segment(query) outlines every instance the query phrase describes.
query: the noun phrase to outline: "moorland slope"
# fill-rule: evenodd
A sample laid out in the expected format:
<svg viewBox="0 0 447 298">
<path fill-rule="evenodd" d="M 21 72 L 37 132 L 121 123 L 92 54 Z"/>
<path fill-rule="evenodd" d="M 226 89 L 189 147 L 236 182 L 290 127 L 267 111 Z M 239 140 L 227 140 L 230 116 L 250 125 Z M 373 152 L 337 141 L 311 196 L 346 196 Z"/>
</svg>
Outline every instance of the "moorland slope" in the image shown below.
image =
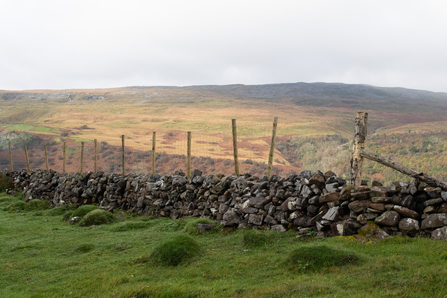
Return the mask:
<svg viewBox="0 0 447 298">
<path fill-rule="evenodd" d="M 254 170 L 250 162 L 259 163 L 258 172 L 265 167 L 273 117 L 279 117 L 278 138 L 275 154 L 275 169 L 284 173 L 303 169 L 345 171 L 349 155 L 349 143 L 353 133 L 353 120 L 357 111 L 369 112 L 368 144 L 391 157 L 422 169 L 439 178 L 444 178 L 446 165 L 442 157 L 446 143 L 445 134 L 447 122 L 447 94 L 401 88 L 388 88 L 363 85 L 332 83 L 292 83 L 287 84 L 207 86 L 167 87 L 130 87 L 113 89 L 0 91 L 0 123 L 2 131 L 1 138 L 3 149 L 10 139 L 14 148 L 21 149 L 24 143 L 28 144 L 34 156 L 42 156 L 42 145 L 54 146 L 53 167 L 60 167 L 61 142 L 66 140 L 71 148 L 79 148 L 80 142 L 85 141 L 89 147 L 93 138 L 112 147 L 121 145 L 120 135 L 126 135 L 126 147 L 135 153 L 151 150 L 152 132 L 157 132 L 157 148 L 159 152 L 181 157 L 186 151 L 186 131 L 193 131 L 193 156 L 221 160 L 220 171 L 232 171 L 232 164 L 223 160 L 232 158 L 231 119 L 237 118 L 240 160 L 247 161 L 245 170 Z M 383 174 L 383 168 L 372 165 L 367 174 L 369 178 L 388 180 L 396 178 L 396 174 Z M 176 161 L 163 162 L 159 169 L 166 172 L 169 163 L 171 169 L 184 164 L 184 159 L 180 158 Z M 104 167 L 116 162 L 118 155 L 109 153 L 101 159 Z M 142 171 L 147 171 L 149 162 L 143 158 L 133 160 Z M 426 169 L 424 160 L 436 161 L 435 169 Z M 79 149 L 72 149 L 73 163 L 75 166 Z M 2 167 L 7 167 L 7 155 L 2 156 Z"/>
</svg>

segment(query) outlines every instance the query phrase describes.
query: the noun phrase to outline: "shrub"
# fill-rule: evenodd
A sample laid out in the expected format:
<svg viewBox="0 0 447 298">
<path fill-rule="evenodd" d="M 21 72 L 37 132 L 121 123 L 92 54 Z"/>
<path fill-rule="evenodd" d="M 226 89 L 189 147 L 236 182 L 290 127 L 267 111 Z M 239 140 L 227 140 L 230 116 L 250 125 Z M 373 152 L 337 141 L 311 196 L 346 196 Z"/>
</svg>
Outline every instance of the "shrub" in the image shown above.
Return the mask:
<svg viewBox="0 0 447 298">
<path fill-rule="evenodd" d="M 185 263 L 191 259 L 199 254 L 201 250 L 200 246 L 194 239 L 187 235 L 177 235 L 159 245 L 154 249 L 149 258 L 150 262 L 154 265 L 167 266 L 176 266 L 182 263 Z"/>
<path fill-rule="evenodd" d="M 98 209 L 98 207 L 93 205 L 85 205 L 80 207 L 74 211 L 71 217 L 80 216 L 78 217 L 83 217 L 90 212 L 94 210 Z"/>
<path fill-rule="evenodd" d="M 50 208 L 49 202 L 37 199 L 33 199 L 26 203 L 24 207 L 24 208 L 26 211 L 37 210 L 45 210 Z"/>
<path fill-rule="evenodd" d="M 359 258 L 352 254 L 321 245 L 319 246 L 304 246 L 296 249 L 290 253 L 288 258 L 286 262 L 287 265 L 300 269 L 307 269 L 310 271 L 314 271 L 322 269 L 326 267 L 339 266 L 350 264 L 354 264 L 358 262 Z"/>
<path fill-rule="evenodd" d="M 206 218 L 199 218 L 191 221 L 187 223 L 183 229 L 183 232 L 185 232 L 191 235 L 197 235 L 201 234 L 197 225 L 198 224 L 205 224 L 212 225 L 214 226 L 212 230 L 207 232 L 208 233 L 218 232 L 219 228 L 214 221 L 211 220 Z"/>
<path fill-rule="evenodd" d="M 105 224 L 109 224 L 113 222 L 115 220 L 115 216 L 112 213 L 99 209 L 90 212 L 86 215 L 84 217 L 80 222 L 80 226 L 88 226 Z"/>
<path fill-rule="evenodd" d="M 268 241 L 268 237 L 266 233 L 267 232 L 263 232 L 256 230 L 245 230 L 244 229 L 242 238 L 243 246 L 252 248 L 264 246 L 266 245 Z"/>
<path fill-rule="evenodd" d="M 7 188 L 8 189 L 12 189 L 13 187 L 13 180 L 9 177 L 4 174 L 5 173 L 0 173 L 0 192 L 5 192 Z"/>
<path fill-rule="evenodd" d="M 67 211 L 67 210 L 64 206 L 61 206 L 50 209 L 46 214 L 48 216 L 55 216 L 64 215 Z"/>
</svg>

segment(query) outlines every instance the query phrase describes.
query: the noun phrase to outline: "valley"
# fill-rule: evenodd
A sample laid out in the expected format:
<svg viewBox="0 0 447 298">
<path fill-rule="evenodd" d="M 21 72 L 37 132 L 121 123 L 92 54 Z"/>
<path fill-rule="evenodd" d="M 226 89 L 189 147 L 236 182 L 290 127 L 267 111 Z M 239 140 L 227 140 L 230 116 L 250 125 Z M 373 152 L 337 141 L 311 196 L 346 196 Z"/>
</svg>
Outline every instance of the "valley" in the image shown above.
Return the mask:
<svg viewBox="0 0 447 298">
<path fill-rule="evenodd" d="M 233 153 L 231 133 L 231 119 L 237 119 L 239 157 L 242 172 L 265 175 L 273 117 L 279 117 L 274 163 L 274 173 L 283 175 L 304 170 L 331 170 L 346 176 L 351 139 L 353 135 L 355 112 L 362 111 L 369 112 L 367 147 L 371 150 L 441 179 L 446 179 L 447 160 L 442 156 L 447 142 L 444 133 L 447 129 L 447 94 L 399 88 L 380 88 L 375 86 L 319 83 L 297 83 L 293 84 L 169 87 L 133 87 L 112 89 L 0 91 L 1 159 L 1 170 L 9 168 L 8 141 L 12 142 L 15 167 L 26 168 L 22 145 L 27 145 L 31 154 L 30 159 L 32 169 L 44 168 L 43 147 L 48 145 L 50 168 L 61 171 L 62 145 L 65 141 L 68 148 L 67 171 L 77 171 L 80 167 L 80 144 L 85 141 L 86 154 L 84 170 L 92 170 L 93 139 L 98 139 L 98 165 L 101 170 L 120 172 L 121 135 L 125 135 L 126 155 L 126 169 L 130 172 L 148 172 L 151 165 L 152 132 L 156 132 L 157 146 L 156 171 L 161 174 L 186 169 L 186 131 L 192 131 L 193 167 L 210 174 L 220 172 L 227 174 L 234 172 Z M 396 179 L 406 180 L 393 171 L 365 162 L 365 178 L 384 182 Z"/>
</svg>

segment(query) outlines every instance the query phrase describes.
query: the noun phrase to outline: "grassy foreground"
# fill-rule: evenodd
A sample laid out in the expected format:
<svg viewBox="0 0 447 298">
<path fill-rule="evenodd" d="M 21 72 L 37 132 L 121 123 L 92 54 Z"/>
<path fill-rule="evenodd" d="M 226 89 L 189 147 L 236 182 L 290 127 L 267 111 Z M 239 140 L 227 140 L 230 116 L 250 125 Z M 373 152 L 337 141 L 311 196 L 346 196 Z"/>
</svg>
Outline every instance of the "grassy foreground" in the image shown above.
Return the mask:
<svg viewBox="0 0 447 298">
<path fill-rule="evenodd" d="M 27 208 L 23 211 L 5 210 L 20 198 L 0 194 L 0 297 L 314 297 L 445 297 L 447 293 L 447 242 L 420 238 L 416 239 L 395 238 L 380 242 L 364 244 L 352 241 L 351 237 L 297 240 L 295 232 L 277 233 L 245 231 L 226 232 L 214 230 L 202 235 L 195 233 L 194 224 L 197 219 L 191 218 L 179 220 L 132 217 L 119 212 L 114 215 L 119 219 L 109 225 L 82 227 L 62 221 L 62 212 L 38 211 Z M 200 253 L 188 261 L 172 267 L 154 265 L 149 257 L 154 250 L 167 240 L 180 235 L 189 235 L 200 245 Z M 299 258 L 311 255 L 306 261 Z"/>
</svg>

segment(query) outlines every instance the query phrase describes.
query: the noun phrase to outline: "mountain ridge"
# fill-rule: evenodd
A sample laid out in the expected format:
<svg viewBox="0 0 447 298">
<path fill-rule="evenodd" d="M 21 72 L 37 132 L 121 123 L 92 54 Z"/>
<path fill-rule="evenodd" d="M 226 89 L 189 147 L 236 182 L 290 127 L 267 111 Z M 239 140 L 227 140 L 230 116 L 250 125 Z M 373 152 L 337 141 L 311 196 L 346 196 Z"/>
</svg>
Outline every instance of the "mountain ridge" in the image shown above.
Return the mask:
<svg viewBox="0 0 447 298">
<path fill-rule="evenodd" d="M 132 92 L 132 94 L 143 94 L 149 90 L 177 90 L 204 93 L 210 95 L 228 96 L 232 97 L 270 100 L 275 99 L 350 99 L 363 100 L 367 99 L 398 100 L 447 101 L 447 92 L 435 92 L 426 90 L 414 89 L 399 87 L 381 87 L 365 84 L 353 84 L 318 82 L 311 83 L 299 82 L 294 83 L 263 84 L 255 85 L 234 84 L 224 85 L 202 85 L 180 86 L 134 86 L 113 88 L 95 89 L 76 89 L 54 90 L 30 90 L 16 91 L 0 90 L 0 97 L 5 100 L 26 99 L 52 99 L 56 98 L 60 99 L 65 98 L 71 94 L 114 94 L 119 91 L 124 92 Z"/>
</svg>

